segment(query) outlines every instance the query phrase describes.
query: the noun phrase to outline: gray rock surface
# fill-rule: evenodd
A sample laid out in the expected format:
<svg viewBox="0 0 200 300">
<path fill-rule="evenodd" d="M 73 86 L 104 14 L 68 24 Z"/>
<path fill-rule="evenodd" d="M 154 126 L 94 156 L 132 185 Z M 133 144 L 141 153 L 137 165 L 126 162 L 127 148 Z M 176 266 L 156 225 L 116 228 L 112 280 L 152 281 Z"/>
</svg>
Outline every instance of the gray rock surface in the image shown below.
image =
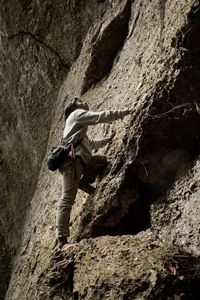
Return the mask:
<svg viewBox="0 0 200 300">
<path fill-rule="evenodd" d="M 200 6 L 199 1 L 174 0 L 162 1 L 121 0 L 107 1 L 13 1 L 2 1 L 0 16 L 0 74 L 1 78 L 0 143 L 1 204 L 0 221 L 0 274 L 3 279 L 0 284 L 0 299 L 12 300 L 81 299 L 199 299 L 199 210 L 198 206 L 199 188 L 200 118 L 195 109 L 195 102 L 199 99 L 200 88 L 199 83 L 200 65 L 199 52 Z M 89 135 L 96 138 L 107 135 L 112 129 L 116 131 L 115 140 L 98 153 L 106 154 L 112 166 L 111 171 L 96 184 L 95 194 L 88 196 L 79 191 L 71 216 L 71 240 L 81 240 L 78 247 L 64 254 L 57 251 L 55 244 L 55 212 L 61 192 L 61 174 L 48 172 L 46 165 L 46 156 L 49 149 L 58 142 L 63 130 L 63 109 L 66 101 L 74 96 L 80 96 L 87 102 L 92 110 L 135 108 L 133 115 L 109 125 L 98 125 L 89 129 Z"/>
</svg>

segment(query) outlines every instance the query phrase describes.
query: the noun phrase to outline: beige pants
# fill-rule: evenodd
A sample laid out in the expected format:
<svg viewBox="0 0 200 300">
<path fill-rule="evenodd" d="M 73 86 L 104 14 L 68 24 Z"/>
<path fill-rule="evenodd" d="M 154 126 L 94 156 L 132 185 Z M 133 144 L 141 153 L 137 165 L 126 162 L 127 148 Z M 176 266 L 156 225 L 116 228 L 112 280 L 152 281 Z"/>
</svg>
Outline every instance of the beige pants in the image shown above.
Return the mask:
<svg viewBox="0 0 200 300">
<path fill-rule="evenodd" d="M 80 179 L 85 182 L 91 183 L 95 181 L 96 176 L 102 172 L 105 168 L 107 164 L 107 159 L 103 156 L 93 156 L 87 166 L 84 165 L 79 156 L 76 160 L 76 177 L 74 178 L 73 174 L 72 161 L 68 160 L 64 163 L 60 171 L 63 175 L 62 196 L 58 207 L 56 219 L 57 237 L 65 236 L 69 236 L 69 223 L 71 210 L 75 200 L 78 188 L 80 183 Z M 82 180 L 81 178 L 82 175 Z"/>
</svg>

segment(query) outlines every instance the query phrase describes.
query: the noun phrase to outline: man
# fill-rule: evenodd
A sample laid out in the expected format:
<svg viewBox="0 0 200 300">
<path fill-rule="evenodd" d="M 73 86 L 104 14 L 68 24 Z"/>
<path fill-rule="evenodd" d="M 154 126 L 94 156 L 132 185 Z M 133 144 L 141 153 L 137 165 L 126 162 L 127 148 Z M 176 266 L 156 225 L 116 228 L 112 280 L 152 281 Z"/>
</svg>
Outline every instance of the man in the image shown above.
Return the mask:
<svg viewBox="0 0 200 300">
<path fill-rule="evenodd" d="M 69 236 L 69 223 L 71 210 L 76 197 L 78 187 L 89 194 L 93 192 L 94 188 L 91 184 L 95 181 L 97 175 L 101 173 L 107 165 L 107 159 L 103 156 L 92 156 L 92 150 L 102 148 L 113 139 L 114 135 L 113 132 L 109 138 L 98 140 L 91 140 L 86 136 L 88 126 L 100 123 L 110 123 L 118 119 L 122 119 L 127 115 L 133 112 L 134 109 L 118 110 L 107 110 L 99 112 L 95 112 L 89 111 L 89 107 L 87 103 L 83 102 L 79 98 L 75 98 L 69 102 L 65 108 L 65 125 L 62 142 L 68 144 L 75 144 L 74 154 L 75 158 L 74 164 L 72 159 L 68 158 L 61 166 L 60 171 L 63 175 L 63 183 L 62 196 L 58 208 L 56 220 L 56 224 L 58 240 L 58 245 L 61 250 L 66 250 L 70 247 L 74 246 L 75 244 L 68 243 L 67 237 Z"/>
</svg>

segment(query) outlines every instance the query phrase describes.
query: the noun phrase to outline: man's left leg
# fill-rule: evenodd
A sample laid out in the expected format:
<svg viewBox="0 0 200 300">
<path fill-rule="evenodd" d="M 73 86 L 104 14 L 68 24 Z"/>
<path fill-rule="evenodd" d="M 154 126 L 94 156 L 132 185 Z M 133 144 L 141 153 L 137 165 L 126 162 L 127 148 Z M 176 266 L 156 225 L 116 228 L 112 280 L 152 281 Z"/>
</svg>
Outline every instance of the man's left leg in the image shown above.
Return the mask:
<svg viewBox="0 0 200 300">
<path fill-rule="evenodd" d="M 79 183 L 81 175 L 82 175 L 83 171 L 83 165 L 80 159 L 81 158 L 77 158 L 75 164 L 76 162 L 76 169 L 77 173 L 75 178 L 73 175 L 73 170 L 72 161 L 69 159 L 66 161 L 62 169 L 63 179 L 62 196 L 59 203 L 57 211 L 56 222 L 57 233 L 59 248 L 63 248 L 64 244 L 67 244 L 67 236 L 69 236 L 69 223 L 71 210 L 75 200 Z"/>
</svg>

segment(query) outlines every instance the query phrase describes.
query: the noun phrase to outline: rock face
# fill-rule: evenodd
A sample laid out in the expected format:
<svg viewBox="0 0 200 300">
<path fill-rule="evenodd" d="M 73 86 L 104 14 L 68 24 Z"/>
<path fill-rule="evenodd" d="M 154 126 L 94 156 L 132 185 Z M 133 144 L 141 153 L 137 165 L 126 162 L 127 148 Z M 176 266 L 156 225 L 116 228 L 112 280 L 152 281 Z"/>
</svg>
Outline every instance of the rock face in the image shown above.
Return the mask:
<svg viewBox="0 0 200 300">
<path fill-rule="evenodd" d="M 200 118 L 194 104 L 199 101 L 200 87 L 200 5 L 199 1 L 176 0 L 150 1 L 135 0 L 95 1 L 77 0 L 65 1 L 1 1 L 0 16 L 0 74 L 1 78 L 0 145 L 1 198 L 0 227 L 0 299 L 12 300 L 83 299 L 199 299 L 200 263 L 198 258 L 200 254 L 199 223 L 199 188 Z M 46 154 L 51 146 L 57 144 L 63 129 L 63 108 L 67 100 L 74 96 L 80 96 L 89 103 L 91 110 L 120 109 L 127 107 L 136 107 L 132 115 L 108 125 L 98 125 L 89 129 L 89 135 L 98 138 L 112 130 L 116 131 L 116 139 L 99 153 L 107 155 L 112 165 L 111 171 L 98 182 L 96 192 L 88 197 L 79 191 L 71 216 L 71 240 L 80 240 L 79 246 L 63 255 L 55 248 L 55 212 L 61 192 L 61 175 L 50 173 L 46 167 Z"/>
<path fill-rule="evenodd" d="M 189 254 L 182 251 L 177 247 L 165 244 L 155 240 L 155 236 L 147 231 L 134 236 L 120 236 L 95 238 L 81 241 L 79 245 L 78 249 L 73 250 L 73 254 L 69 252 L 62 256 L 55 255 L 47 269 L 48 271 L 41 274 L 38 285 L 44 287 L 38 293 L 42 299 L 70 299 L 73 293 L 72 299 L 174 299 L 182 297 L 184 294 L 185 299 L 195 299 L 195 292 L 198 293 L 199 272 L 200 262 Z M 190 272 L 193 272 L 193 277 L 189 276 Z"/>
</svg>

